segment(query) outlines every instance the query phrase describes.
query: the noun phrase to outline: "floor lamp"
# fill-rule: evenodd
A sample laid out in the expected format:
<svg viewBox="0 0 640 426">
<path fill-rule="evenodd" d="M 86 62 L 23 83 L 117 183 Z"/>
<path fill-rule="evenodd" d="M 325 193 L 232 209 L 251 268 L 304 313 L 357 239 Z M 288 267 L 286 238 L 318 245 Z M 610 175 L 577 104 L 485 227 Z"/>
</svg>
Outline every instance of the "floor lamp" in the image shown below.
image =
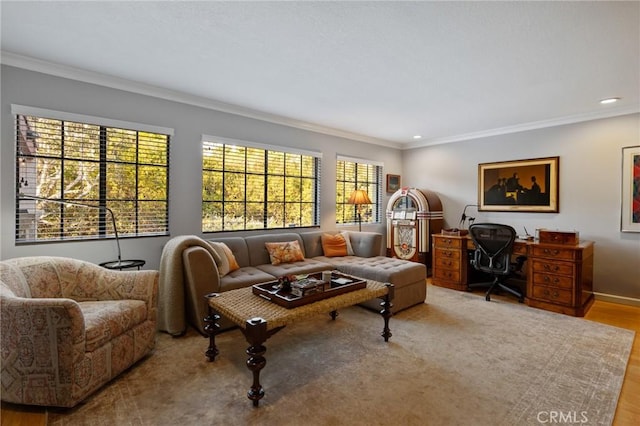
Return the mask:
<svg viewBox="0 0 640 426">
<path fill-rule="evenodd" d="M 368 196 L 367 192 L 361 189 L 360 190 L 356 190 L 351 194 L 347 203 L 356 205 L 359 227 L 359 231 L 361 231 L 361 210 L 363 204 L 372 204 L 372 202 Z"/>
<path fill-rule="evenodd" d="M 100 265 L 110 269 L 121 269 L 131 267 L 141 267 L 145 262 L 141 260 L 121 260 L 121 252 L 118 232 L 114 213 L 111 209 L 105 206 L 94 205 L 73 201 L 53 199 L 33 196 L 25 195 L 21 195 L 19 200 L 32 200 L 48 202 L 64 205 L 68 204 L 71 205 L 75 205 L 99 210 L 106 212 L 110 215 L 117 247 L 117 260 L 101 263 Z"/>
</svg>

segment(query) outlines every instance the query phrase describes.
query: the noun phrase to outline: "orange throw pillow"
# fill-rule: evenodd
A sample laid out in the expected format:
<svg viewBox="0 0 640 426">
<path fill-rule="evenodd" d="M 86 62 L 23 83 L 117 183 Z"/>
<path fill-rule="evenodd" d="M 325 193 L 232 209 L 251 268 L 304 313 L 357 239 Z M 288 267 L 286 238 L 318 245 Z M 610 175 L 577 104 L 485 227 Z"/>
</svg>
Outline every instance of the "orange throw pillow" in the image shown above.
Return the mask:
<svg viewBox="0 0 640 426">
<path fill-rule="evenodd" d="M 321 239 L 323 250 L 325 256 L 330 257 L 347 256 L 348 254 L 347 245 L 344 237 L 340 234 L 331 235 L 331 234 L 324 233 L 321 237 Z"/>
<path fill-rule="evenodd" d="M 274 243 L 265 242 L 265 246 L 269 254 L 272 265 L 277 265 L 283 263 L 287 263 L 304 260 L 304 256 L 300 247 L 298 241 L 291 241 L 287 242 L 272 242 Z"/>
</svg>

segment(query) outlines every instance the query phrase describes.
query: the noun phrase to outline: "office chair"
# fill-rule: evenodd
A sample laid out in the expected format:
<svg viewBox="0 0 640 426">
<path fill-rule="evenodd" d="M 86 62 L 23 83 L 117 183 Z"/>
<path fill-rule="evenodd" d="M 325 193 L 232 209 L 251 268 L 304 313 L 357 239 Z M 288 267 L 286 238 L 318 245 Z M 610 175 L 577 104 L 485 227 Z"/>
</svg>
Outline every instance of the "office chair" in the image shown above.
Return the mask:
<svg viewBox="0 0 640 426">
<path fill-rule="evenodd" d="M 491 223 L 470 224 L 469 233 L 476 247 L 471 263 L 476 270 L 490 274 L 493 278 L 493 282 L 467 284 L 469 292 L 472 288 L 489 286 L 485 298 L 488 302 L 493 292 L 503 290 L 517 297 L 521 304 L 524 300 L 524 293 L 518 288 L 507 284 L 507 280 L 520 272 L 527 257 L 519 256 L 514 264 L 510 261 L 513 250 L 513 244 L 516 237 L 516 232 L 511 226 Z"/>
</svg>

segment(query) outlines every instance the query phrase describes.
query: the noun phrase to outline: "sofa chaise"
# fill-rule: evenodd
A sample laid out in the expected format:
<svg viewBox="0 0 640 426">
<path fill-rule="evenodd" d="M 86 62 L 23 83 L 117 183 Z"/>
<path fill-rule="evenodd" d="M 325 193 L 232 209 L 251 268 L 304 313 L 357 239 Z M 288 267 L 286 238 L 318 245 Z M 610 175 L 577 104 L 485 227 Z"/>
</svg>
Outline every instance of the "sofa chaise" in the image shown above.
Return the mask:
<svg viewBox="0 0 640 426">
<path fill-rule="evenodd" d="M 163 250 L 160 265 L 158 324 L 159 329 L 173 335 L 180 335 L 185 332 L 188 323 L 205 335 L 203 319 L 209 314 L 204 295 L 214 292 L 221 292 L 269 281 L 284 275 L 294 275 L 333 270 L 367 279 L 395 284 L 395 296 L 392 309 L 394 313 L 424 302 L 426 297 L 426 265 L 419 263 L 382 256 L 382 234 L 373 232 L 312 231 L 301 233 L 276 233 L 237 237 L 223 237 L 206 240 L 194 235 L 177 236 L 168 241 Z M 266 246 L 293 242 L 300 250 L 302 255 L 279 262 L 275 261 Z M 349 250 L 346 256 L 326 252 L 323 248 L 323 237 L 332 236 L 342 234 Z M 228 272 L 229 266 L 221 263 L 219 250 L 214 246 L 222 242 L 232 253 L 237 265 Z M 380 301 L 376 299 L 361 304 L 367 308 L 379 310 Z M 223 318 L 220 324 L 222 329 L 232 327 L 231 322 Z"/>
</svg>

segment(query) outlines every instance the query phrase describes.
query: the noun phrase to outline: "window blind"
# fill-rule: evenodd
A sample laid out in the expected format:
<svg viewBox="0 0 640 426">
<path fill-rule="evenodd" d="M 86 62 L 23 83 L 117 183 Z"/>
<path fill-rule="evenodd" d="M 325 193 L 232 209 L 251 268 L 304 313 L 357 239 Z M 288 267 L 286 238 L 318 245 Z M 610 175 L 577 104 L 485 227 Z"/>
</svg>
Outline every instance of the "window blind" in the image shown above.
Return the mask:
<svg viewBox="0 0 640 426">
<path fill-rule="evenodd" d="M 93 123 L 101 120 L 88 118 L 91 123 L 52 118 L 69 114 L 53 112 L 44 116 L 16 114 L 16 242 L 20 243 L 103 238 L 115 235 L 109 212 L 113 212 L 119 236 L 168 235 L 168 205 L 170 132 L 160 133 L 137 129 L 130 123 L 133 129 Z M 24 106 L 15 110 L 22 111 Z"/>
<path fill-rule="evenodd" d="M 362 189 L 366 191 L 372 203 L 371 205 L 363 205 L 362 223 L 379 223 L 381 219 L 382 181 L 382 175 L 383 163 L 370 160 L 363 159 L 338 155 L 336 169 L 336 224 L 356 223 L 357 219 L 357 206 L 348 203 L 351 193 L 357 189 Z"/>
<path fill-rule="evenodd" d="M 320 176 L 320 163 L 321 153 L 208 136 L 203 136 L 202 151 L 202 231 L 206 232 L 303 227 L 317 226 L 319 222 Z"/>
</svg>

